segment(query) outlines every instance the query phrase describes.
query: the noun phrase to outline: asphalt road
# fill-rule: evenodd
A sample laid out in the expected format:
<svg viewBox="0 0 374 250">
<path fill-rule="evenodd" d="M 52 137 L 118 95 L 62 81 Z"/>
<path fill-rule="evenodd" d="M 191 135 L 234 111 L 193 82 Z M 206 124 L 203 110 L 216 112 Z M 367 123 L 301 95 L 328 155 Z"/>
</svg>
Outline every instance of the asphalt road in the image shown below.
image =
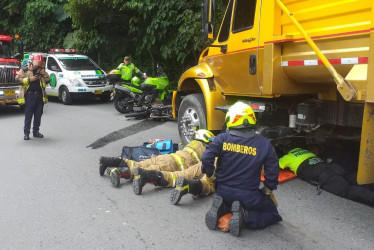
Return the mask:
<svg viewBox="0 0 374 250">
<path fill-rule="evenodd" d="M 148 184 L 144 187 L 142 195 L 137 196 L 133 193 L 131 182 L 121 179 L 121 188 L 113 188 L 108 178 L 99 176 L 98 163 L 100 156 L 118 156 L 123 145 L 136 146 L 151 138 L 164 138 L 179 142 L 176 121 L 161 122 L 137 120 L 129 120 L 115 110 L 112 103 L 101 103 L 97 101 L 82 101 L 70 106 L 65 106 L 55 100 L 49 102 L 45 107 L 42 119 L 41 133 L 45 135 L 44 139 L 23 140 L 23 114 L 18 108 L 0 106 L 0 209 L 0 249 L 7 249 L 374 249 L 374 208 L 334 196 L 326 192 L 317 195 L 316 188 L 297 179 L 281 184 L 275 192 L 279 205 L 279 211 L 283 218 L 282 222 L 262 230 L 243 230 L 241 237 L 237 238 L 228 233 L 208 230 L 204 222 L 205 213 L 210 207 L 213 195 L 195 200 L 191 195 L 184 196 L 178 206 L 172 206 L 169 201 L 170 189 L 160 189 Z"/>
</svg>

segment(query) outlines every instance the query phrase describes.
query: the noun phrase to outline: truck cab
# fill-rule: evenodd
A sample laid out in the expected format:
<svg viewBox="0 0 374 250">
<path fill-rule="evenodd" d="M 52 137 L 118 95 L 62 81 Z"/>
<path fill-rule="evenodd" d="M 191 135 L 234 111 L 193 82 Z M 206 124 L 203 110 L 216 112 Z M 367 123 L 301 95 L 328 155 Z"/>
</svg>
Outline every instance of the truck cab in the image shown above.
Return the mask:
<svg viewBox="0 0 374 250">
<path fill-rule="evenodd" d="M 59 98 L 63 104 L 68 105 L 72 103 L 74 99 L 83 98 L 99 98 L 104 101 L 109 101 L 111 92 L 113 91 L 113 87 L 107 80 L 105 71 L 96 64 L 92 59 L 85 55 L 77 54 L 75 50 L 52 50 L 47 56 L 45 69 L 51 78 L 50 84 L 46 88 L 46 92 L 48 96 L 55 96 Z"/>
<path fill-rule="evenodd" d="M 266 1 L 250 0 L 229 0 L 216 37 L 214 37 L 214 0 L 203 0 L 203 27 L 204 35 L 214 39 L 201 53 L 197 65 L 185 71 L 178 80 L 178 90 L 173 95 L 173 116 L 178 119 L 178 128 L 182 142 L 186 143 L 191 140 L 196 129 L 204 128 L 218 132 L 223 128 L 225 114 L 220 110 L 226 110 L 228 106 L 240 100 L 250 104 L 256 113 L 259 127 L 280 128 L 273 133 L 281 135 L 282 127 L 288 127 L 300 135 L 315 143 L 328 143 L 336 139 L 350 140 L 360 146 L 358 183 L 363 184 L 374 182 L 374 55 L 374 2 L 361 0 L 343 1 L 335 0 L 327 1 L 321 0 L 305 1 L 283 0 Z"/>
</svg>

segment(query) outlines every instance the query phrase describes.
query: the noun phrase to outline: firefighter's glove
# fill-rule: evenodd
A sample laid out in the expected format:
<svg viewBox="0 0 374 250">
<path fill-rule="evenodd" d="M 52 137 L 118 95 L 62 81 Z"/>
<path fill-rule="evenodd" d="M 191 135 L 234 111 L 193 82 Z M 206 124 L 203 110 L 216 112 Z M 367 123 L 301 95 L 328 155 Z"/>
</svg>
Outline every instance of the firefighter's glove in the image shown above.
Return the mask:
<svg viewBox="0 0 374 250">
<path fill-rule="evenodd" d="M 206 180 L 209 185 L 214 185 L 216 180 L 215 170 L 212 175 L 209 177 L 208 178 L 208 174 Z"/>
<path fill-rule="evenodd" d="M 270 197 L 270 198 L 276 207 L 278 206 L 277 200 L 276 199 L 272 191 L 266 187 L 265 186 L 262 188 L 262 192 Z"/>
</svg>

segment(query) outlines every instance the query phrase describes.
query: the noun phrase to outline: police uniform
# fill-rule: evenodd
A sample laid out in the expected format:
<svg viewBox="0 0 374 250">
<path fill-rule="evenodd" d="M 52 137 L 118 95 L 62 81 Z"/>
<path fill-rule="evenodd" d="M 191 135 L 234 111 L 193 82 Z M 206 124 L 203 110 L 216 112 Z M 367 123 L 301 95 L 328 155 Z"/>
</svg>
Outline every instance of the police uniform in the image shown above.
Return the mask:
<svg viewBox="0 0 374 250">
<path fill-rule="evenodd" d="M 126 81 L 130 81 L 135 73 L 135 74 L 139 74 L 143 73 L 132 63 L 129 63 L 127 66 L 125 63 L 121 63 L 117 68 L 121 72 L 121 76 L 122 80 Z"/>
<path fill-rule="evenodd" d="M 146 170 L 152 170 L 173 172 L 176 171 L 183 171 L 201 161 L 201 157 L 206 148 L 204 143 L 197 140 L 193 140 L 188 144 L 181 150 L 177 151 L 176 153 L 164 154 L 139 162 L 133 161 L 134 160 L 123 159 L 127 164 L 130 169 L 130 179 L 134 179 L 134 171 L 136 167 L 139 167 Z"/>
<path fill-rule="evenodd" d="M 35 135 L 39 133 L 39 129 L 41 121 L 41 117 L 43 112 L 44 103 L 48 102 L 45 90 L 46 85 L 50 80 L 49 74 L 44 71 L 42 75 L 40 74 L 41 68 L 34 70 L 29 67 L 20 70 L 16 77 L 16 79 L 20 81 L 21 85 L 21 89 L 25 89 L 25 97 L 21 96 L 17 101 L 20 105 L 25 104 L 25 110 L 24 133 L 26 135 L 30 135 L 30 130 L 32 117 L 34 116 L 33 127 L 33 134 Z M 30 81 L 30 77 L 35 75 L 39 75 L 39 79 L 35 81 Z"/>
<path fill-rule="evenodd" d="M 283 169 L 287 167 L 303 180 L 318 185 L 326 191 L 344 198 L 364 203 L 369 205 L 374 206 L 374 192 L 368 188 L 358 185 L 356 179 L 356 174 L 336 163 L 326 163 L 310 151 L 299 148 L 293 149 L 287 154 L 279 159 L 279 166 Z"/>
<path fill-rule="evenodd" d="M 248 212 L 249 216 L 245 217 L 245 224 L 250 228 L 263 228 L 267 226 L 278 222 L 282 220 L 275 205 L 269 197 L 259 189 L 262 165 L 264 166 L 265 176 L 264 184 L 268 189 L 273 190 L 277 188 L 279 171 L 278 159 L 269 140 L 261 135 L 255 134 L 253 129 L 235 134 L 235 130 L 225 133 L 219 134 L 207 148 L 202 157 L 202 170 L 209 178 L 215 171 L 216 179 L 216 194 L 222 198 L 226 208 L 231 206 L 234 201 L 239 201 Z M 217 168 L 214 164 L 217 156 Z"/>
</svg>

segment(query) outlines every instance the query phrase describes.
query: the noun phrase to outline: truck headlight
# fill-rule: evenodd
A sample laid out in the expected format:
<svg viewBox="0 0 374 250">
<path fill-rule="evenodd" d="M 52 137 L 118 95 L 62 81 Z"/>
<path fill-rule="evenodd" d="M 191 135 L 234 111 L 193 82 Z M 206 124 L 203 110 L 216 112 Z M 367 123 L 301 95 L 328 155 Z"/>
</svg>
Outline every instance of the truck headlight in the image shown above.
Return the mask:
<svg viewBox="0 0 374 250">
<path fill-rule="evenodd" d="M 0 95 L 4 95 L 4 91 L 2 90 L 0 90 Z"/>
<path fill-rule="evenodd" d="M 82 87 L 83 86 L 81 82 L 77 79 L 73 79 L 75 80 L 71 80 L 73 87 Z"/>
</svg>

